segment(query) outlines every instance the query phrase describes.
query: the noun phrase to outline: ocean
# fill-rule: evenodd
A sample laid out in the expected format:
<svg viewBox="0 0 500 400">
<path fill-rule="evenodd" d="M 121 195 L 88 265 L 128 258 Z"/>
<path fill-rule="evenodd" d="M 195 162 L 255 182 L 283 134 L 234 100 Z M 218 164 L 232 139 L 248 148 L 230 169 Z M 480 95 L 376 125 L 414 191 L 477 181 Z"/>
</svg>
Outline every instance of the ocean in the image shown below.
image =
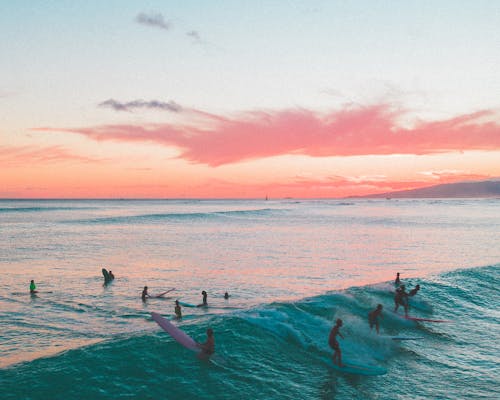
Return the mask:
<svg viewBox="0 0 500 400">
<path fill-rule="evenodd" d="M 500 370 L 499 365 L 500 199 L 302 200 L 0 200 L 0 399 L 466 399 L 500 399 Z M 151 319 L 151 311 L 172 319 L 175 300 L 194 305 L 201 303 L 202 291 L 208 292 L 208 307 L 183 307 L 183 320 L 172 322 L 196 340 L 204 342 L 206 328 L 213 328 L 217 350 L 211 361 L 200 361 L 193 352 L 179 345 Z M 339 341 L 344 361 L 387 370 L 385 375 L 365 376 L 340 372 L 329 367 L 326 361 L 332 354 L 327 337 L 337 318 L 344 320 Z M 419 283 L 421 289 L 410 304 L 410 316 L 450 321 L 442 323 L 408 321 L 393 312 L 394 277 L 397 271 L 409 290 Z M 379 336 L 369 328 L 366 314 L 378 304 L 384 305 Z M 140 299 L 144 285 L 152 296 L 173 288 L 164 298 Z M 101 268 L 112 270 L 116 280 L 104 286 Z M 29 294 L 30 279 L 35 281 L 39 293 Z M 420 340 L 394 341 L 393 336 L 416 337 Z"/>
</svg>

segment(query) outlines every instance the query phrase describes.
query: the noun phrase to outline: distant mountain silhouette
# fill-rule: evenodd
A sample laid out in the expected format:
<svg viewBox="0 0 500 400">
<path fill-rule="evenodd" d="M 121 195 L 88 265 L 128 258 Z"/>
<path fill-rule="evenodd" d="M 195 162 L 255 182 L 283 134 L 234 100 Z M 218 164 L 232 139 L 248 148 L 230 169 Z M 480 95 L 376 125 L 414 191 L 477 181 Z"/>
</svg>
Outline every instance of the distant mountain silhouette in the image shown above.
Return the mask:
<svg viewBox="0 0 500 400">
<path fill-rule="evenodd" d="M 390 192 L 383 193 L 365 196 L 361 197 L 368 198 L 469 198 L 500 197 L 500 180 L 493 181 L 467 182 L 444 184 L 432 186 L 424 188 L 409 190 Z"/>
</svg>

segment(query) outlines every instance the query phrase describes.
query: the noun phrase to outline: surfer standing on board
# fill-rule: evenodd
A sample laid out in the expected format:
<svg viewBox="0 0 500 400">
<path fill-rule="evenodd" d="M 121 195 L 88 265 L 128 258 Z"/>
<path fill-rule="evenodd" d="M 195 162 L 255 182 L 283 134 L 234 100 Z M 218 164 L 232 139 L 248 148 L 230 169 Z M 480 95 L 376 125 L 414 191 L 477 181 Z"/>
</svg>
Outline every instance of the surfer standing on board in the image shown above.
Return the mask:
<svg viewBox="0 0 500 400">
<path fill-rule="evenodd" d="M 180 308 L 179 301 L 177 300 L 175 300 L 175 310 L 174 308 L 175 314 L 177 319 L 181 319 L 182 317 L 181 306 Z"/>
<path fill-rule="evenodd" d="M 379 334 L 379 324 L 378 317 L 382 318 L 383 316 L 381 315 L 383 307 L 380 303 L 378 305 L 375 310 L 371 311 L 368 315 L 369 324 L 372 331 L 373 327 L 374 326 L 375 326 L 377 334 Z"/>
<path fill-rule="evenodd" d="M 400 305 L 404 307 L 405 314 L 406 318 L 408 315 L 408 294 L 405 290 L 405 285 L 401 285 L 396 291 L 394 298 L 395 306 L 394 312 L 398 312 L 397 311 Z"/>
<path fill-rule="evenodd" d="M 401 283 L 400 278 L 400 274 L 398 271 L 396 277 L 394 284 L 399 286 Z"/>
<path fill-rule="evenodd" d="M 201 349 L 203 354 L 207 356 L 208 356 L 212 355 L 215 351 L 215 339 L 213 335 L 213 330 L 209 327 L 206 332 L 207 336 L 207 340 L 203 343 L 199 343 L 198 345 Z"/>
<path fill-rule="evenodd" d="M 341 326 L 342 328 L 343 323 L 341 319 L 337 319 L 336 324 L 332 329 L 330 333 L 328 342 L 330 346 L 334 351 L 332 358 L 334 364 L 335 364 L 341 367 L 343 366 L 341 362 L 341 352 L 339 344 L 336 337 L 338 335 L 342 338 L 344 339 L 344 337 L 340 332 L 339 330 Z"/>
<path fill-rule="evenodd" d="M 33 294 L 37 293 L 36 286 L 34 280 L 31 280 L 30 285 L 30 293 Z"/>
</svg>

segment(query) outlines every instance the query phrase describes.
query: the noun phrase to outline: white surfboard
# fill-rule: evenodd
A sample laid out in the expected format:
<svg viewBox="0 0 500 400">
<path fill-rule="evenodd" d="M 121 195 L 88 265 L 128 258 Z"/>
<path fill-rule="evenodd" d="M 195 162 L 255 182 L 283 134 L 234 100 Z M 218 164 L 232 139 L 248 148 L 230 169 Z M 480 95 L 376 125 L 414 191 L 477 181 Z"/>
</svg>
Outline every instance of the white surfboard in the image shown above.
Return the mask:
<svg viewBox="0 0 500 400">
<path fill-rule="evenodd" d="M 201 351 L 197 344 L 192 337 L 182 330 L 178 328 L 167 319 L 162 317 L 160 314 L 153 312 L 152 311 L 151 316 L 162 329 L 175 339 L 179 343 L 187 349 L 194 351 L 198 353 Z"/>
</svg>

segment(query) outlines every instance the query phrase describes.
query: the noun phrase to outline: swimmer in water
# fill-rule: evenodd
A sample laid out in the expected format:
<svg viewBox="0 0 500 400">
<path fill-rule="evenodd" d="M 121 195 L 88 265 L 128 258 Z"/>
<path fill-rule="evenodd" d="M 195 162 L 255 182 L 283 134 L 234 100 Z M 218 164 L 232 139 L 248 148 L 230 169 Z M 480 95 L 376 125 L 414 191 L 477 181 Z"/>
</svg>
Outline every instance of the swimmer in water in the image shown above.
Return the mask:
<svg viewBox="0 0 500 400">
<path fill-rule="evenodd" d="M 34 280 L 31 280 L 30 285 L 30 292 L 31 294 L 35 294 L 39 292 L 36 290 L 36 286 Z"/>
<path fill-rule="evenodd" d="M 181 319 L 182 318 L 182 314 L 181 307 L 178 300 L 175 300 L 175 314 L 177 319 Z"/>
</svg>

